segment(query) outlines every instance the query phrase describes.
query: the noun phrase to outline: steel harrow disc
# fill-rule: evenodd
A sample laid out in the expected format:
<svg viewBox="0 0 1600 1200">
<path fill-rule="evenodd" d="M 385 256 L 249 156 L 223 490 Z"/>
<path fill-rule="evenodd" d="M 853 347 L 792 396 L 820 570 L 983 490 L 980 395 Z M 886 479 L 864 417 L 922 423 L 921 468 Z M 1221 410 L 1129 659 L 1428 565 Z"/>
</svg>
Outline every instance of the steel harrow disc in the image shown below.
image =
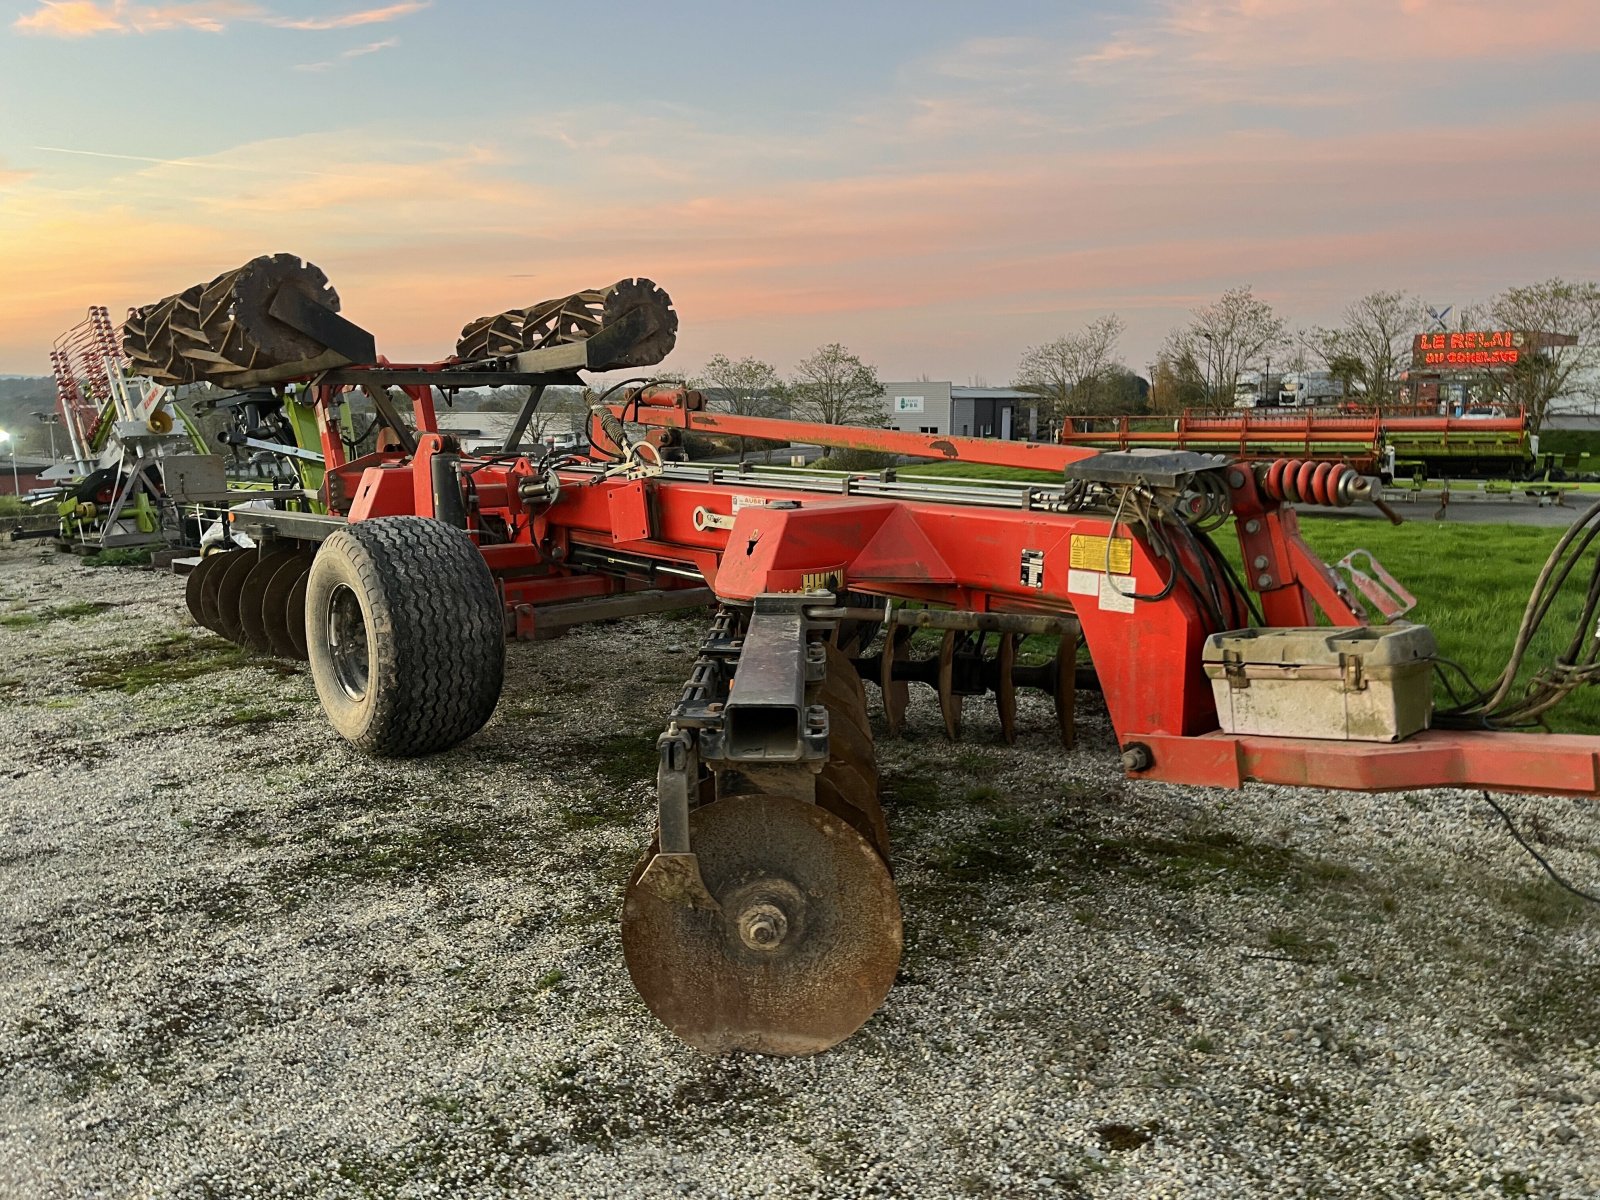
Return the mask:
<svg viewBox="0 0 1600 1200">
<path fill-rule="evenodd" d="M 209 627 L 204 615 L 204 608 L 202 604 L 202 595 L 207 577 L 215 574 L 225 556 L 221 554 L 203 555 L 185 579 L 185 599 L 189 612 L 197 624 Z"/>
<path fill-rule="evenodd" d="M 826 648 L 827 666 L 826 682 L 834 686 L 841 698 L 851 698 L 854 706 L 864 716 L 867 711 L 867 696 L 865 687 L 849 655 L 830 642 L 823 642 Z"/>
<path fill-rule="evenodd" d="M 271 579 L 280 568 L 299 554 L 294 548 L 262 551 L 255 565 L 245 578 L 239 592 L 237 618 L 242 635 L 242 643 L 259 654 L 272 654 L 273 650 L 267 631 L 267 619 L 264 606 L 266 590 Z"/>
<path fill-rule="evenodd" d="M 235 644 L 244 644 L 244 633 L 239 621 L 240 599 L 246 580 L 259 561 L 260 553 L 258 549 L 236 550 L 222 576 L 216 597 L 217 619 L 216 631 Z"/>
<path fill-rule="evenodd" d="M 938 683 L 937 688 L 942 717 L 947 735 L 951 741 L 960 741 L 963 696 L 954 690 L 954 657 L 960 643 L 961 635 L 957 630 L 948 630 L 943 638 L 938 665 Z"/>
<path fill-rule="evenodd" d="M 201 625 L 225 637 L 220 621 L 219 598 L 224 578 L 239 556 L 248 552 L 234 549 L 217 553 L 209 557 L 215 560 L 214 564 L 202 579 L 200 585 Z"/>
<path fill-rule="evenodd" d="M 998 665 L 996 688 L 996 702 L 1003 740 L 1010 746 L 1016 743 L 1016 695 L 1014 675 L 1018 634 L 999 634 Z"/>
<path fill-rule="evenodd" d="M 878 779 L 873 741 L 863 704 L 864 694 L 852 663 L 840 652 L 830 647 L 827 675 L 818 692 L 829 713 L 829 758 L 816 779 L 816 800 L 821 806 L 847 822 L 877 849 L 881 857 L 888 863 L 889 840 L 878 792 Z"/>
<path fill-rule="evenodd" d="M 642 858 L 629 881 L 621 919 L 624 956 L 634 984 L 650 1010 L 679 1037 L 701 1051 L 794 1055 L 821 1052 L 854 1033 L 882 1003 L 897 971 L 902 945 L 901 915 L 894 885 L 879 852 L 847 823 L 814 803 L 772 796 L 728 796 L 690 812 L 691 836 L 704 882 L 721 907 L 713 912 L 665 900 L 637 882 L 651 856 Z"/>
<path fill-rule="evenodd" d="M 263 627 L 272 654 L 281 658 L 305 659 L 304 632 L 304 586 L 314 555 L 308 551 L 300 551 L 278 563 L 265 587 L 261 603 Z M 292 594 L 297 584 L 301 587 L 298 604 L 291 604 Z M 294 632 L 299 631 L 297 643 Z"/>
<path fill-rule="evenodd" d="M 819 805 L 845 821 L 873 846 L 885 863 L 889 864 L 889 844 L 888 832 L 875 784 L 869 781 L 855 765 L 844 759 L 831 756 L 816 780 L 816 798 Z"/>
<path fill-rule="evenodd" d="M 890 627 L 886 635 L 881 660 L 880 691 L 884 706 L 886 724 L 891 737 L 899 735 L 903 727 L 909 702 L 909 685 L 907 681 L 893 678 L 892 672 L 895 663 L 909 661 L 909 647 L 913 631 L 908 626 Z"/>
<path fill-rule="evenodd" d="M 309 567 L 298 575 L 293 581 L 285 603 L 287 634 L 293 650 L 291 657 L 303 661 L 308 660 L 308 647 L 306 631 L 305 610 L 307 583 L 310 572 Z"/>
</svg>

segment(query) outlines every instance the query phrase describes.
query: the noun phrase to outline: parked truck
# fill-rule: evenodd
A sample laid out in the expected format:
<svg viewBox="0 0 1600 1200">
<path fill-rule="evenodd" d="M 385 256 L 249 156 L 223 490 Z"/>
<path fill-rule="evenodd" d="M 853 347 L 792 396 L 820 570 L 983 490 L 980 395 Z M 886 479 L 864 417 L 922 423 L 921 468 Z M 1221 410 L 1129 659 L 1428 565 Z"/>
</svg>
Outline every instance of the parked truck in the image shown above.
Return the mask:
<svg viewBox="0 0 1600 1200">
<path fill-rule="evenodd" d="M 1326 406 L 1339 403 L 1347 399 L 1350 393 L 1343 381 L 1326 371 L 1289 372 L 1282 377 L 1279 403 L 1284 406 L 1301 408 Z"/>
</svg>

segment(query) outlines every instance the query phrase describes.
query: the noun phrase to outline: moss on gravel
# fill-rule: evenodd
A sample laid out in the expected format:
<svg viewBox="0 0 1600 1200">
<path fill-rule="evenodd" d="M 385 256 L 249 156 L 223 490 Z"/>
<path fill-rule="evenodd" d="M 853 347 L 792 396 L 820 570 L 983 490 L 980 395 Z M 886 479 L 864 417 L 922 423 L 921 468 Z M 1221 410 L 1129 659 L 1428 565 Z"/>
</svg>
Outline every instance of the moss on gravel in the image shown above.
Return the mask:
<svg viewBox="0 0 1600 1200">
<path fill-rule="evenodd" d="M 252 655 L 246 649 L 215 638 L 194 638 L 183 632 L 158 640 L 138 649 L 92 658 L 78 677 L 78 683 L 87 689 L 118 691 L 128 694 L 136 694 L 152 686 L 185 681 L 250 665 Z"/>
</svg>

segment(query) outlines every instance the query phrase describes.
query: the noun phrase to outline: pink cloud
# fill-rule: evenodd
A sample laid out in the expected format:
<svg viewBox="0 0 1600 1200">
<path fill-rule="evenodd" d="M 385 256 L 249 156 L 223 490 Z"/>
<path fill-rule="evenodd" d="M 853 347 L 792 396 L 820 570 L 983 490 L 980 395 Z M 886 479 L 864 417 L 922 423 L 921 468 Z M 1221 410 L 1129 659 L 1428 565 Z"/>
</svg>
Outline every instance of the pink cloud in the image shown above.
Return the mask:
<svg viewBox="0 0 1600 1200">
<path fill-rule="evenodd" d="M 327 31 L 389 22 L 428 7 L 432 0 L 415 0 L 323 18 L 294 19 L 278 16 L 259 5 L 238 0 L 201 0 L 163 4 L 135 4 L 120 0 L 43 0 L 39 8 L 14 20 L 13 27 L 23 33 L 66 38 L 89 37 L 104 33 L 145 34 L 181 29 L 220 33 L 232 22 L 252 22 L 305 31 Z"/>
<path fill-rule="evenodd" d="M 1170 68 L 1176 62 L 1228 71 L 1247 71 L 1260 78 L 1263 70 L 1345 63 L 1435 65 L 1449 61 L 1524 59 L 1556 54 L 1588 53 L 1600 48 L 1600 8 L 1590 0 L 1548 0 L 1536 5 L 1513 5 L 1497 0 L 1171 0 L 1153 21 L 1121 30 L 1108 44 L 1077 59 L 1081 67 L 1115 67 L 1132 59 L 1153 59 Z"/>
<path fill-rule="evenodd" d="M 33 13 L 19 16 L 13 24 L 20 32 L 61 37 L 83 37 L 105 32 L 127 32 L 126 28 L 116 13 L 114 4 L 101 5 L 90 0 L 47 1 Z"/>
<path fill-rule="evenodd" d="M 1189 308 L 1247 280 L 1295 321 L 1332 320 L 1347 301 L 1378 287 L 1403 287 L 1445 302 L 1485 296 L 1515 281 L 1576 270 L 1572 256 L 1591 243 L 1587 199 L 1600 185 L 1600 165 L 1570 148 L 1600 141 L 1600 116 L 1582 107 L 1469 130 L 1443 126 L 1309 139 L 1272 131 L 1092 152 L 949 159 L 941 168 L 777 183 L 754 171 L 659 191 L 615 186 L 608 172 L 568 182 L 520 181 L 500 153 L 445 145 L 367 146 L 357 159 L 345 134 L 262 143 L 193 162 L 148 166 L 117 182 L 117 208 L 74 210 L 19 185 L 0 202 L 0 237 L 14 247 L 0 299 L 0 370 L 45 346 L 85 303 L 144 303 L 260 253 L 289 249 L 328 270 L 352 318 L 370 327 L 395 359 L 437 357 L 466 318 L 635 274 L 652 275 L 673 294 L 684 322 L 680 360 L 690 367 L 714 351 L 762 354 L 786 367 L 820 342 L 841 339 L 891 372 L 985 373 L 1002 382 L 1020 349 L 1111 308 L 1129 318 L 1125 348 L 1136 363 Z M 316 181 L 260 178 L 309 160 L 323 168 Z M 1347 187 L 1295 188 L 1305 178 L 1346 180 Z"/>
<path fill-rule="evenodd" d="M 269 22 L 279 27 L 303 30 L 320 31 L 355 27 L 388 22 L 429 7 L 431 0 L 422 0 L 422 2 L 403 2 L 328 18 L 285 19 L 275 18 Z"/>
<path fill-rule="evenodd" d="M 340 62 L 376 53 L 399 45 L 399 38 L 389 38 L 351 48 L 344 51 L 335 59 L 299 64 L 294 67 L 295 71 L 310 72 L 318 72 L 333 68 Z"/>
<path fill-rule="evenodd" d="M 257 5 L 231 0 L 202 0 L 198 2 L 160 5 L 135 5 L 116 0 L 106 3 L 96 3 L 91 0 L 47 0 L 36 12 L 18 17 L 13 26 L 21 32 L 68 38 L 85 37 L 103 33 L 149 33 L 180 29 L 190 29 L 215 33 L 222 32 L 230 21 L 259 19 L 262 11 Z"/>
</svg>

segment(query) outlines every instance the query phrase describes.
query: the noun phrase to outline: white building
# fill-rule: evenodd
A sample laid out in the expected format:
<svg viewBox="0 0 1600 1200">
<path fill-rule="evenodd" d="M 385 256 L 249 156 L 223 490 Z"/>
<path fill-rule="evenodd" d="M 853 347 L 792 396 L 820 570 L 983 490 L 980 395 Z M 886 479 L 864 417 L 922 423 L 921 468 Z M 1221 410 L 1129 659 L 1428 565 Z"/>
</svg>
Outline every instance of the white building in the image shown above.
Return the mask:
<svg viewBox="0 0 1600 1200">
<path fill-rule="evenodd" d="M 948 381 L 883 382 L 887 427 L 905 431 L 1014 440 L 1030 437 L 1034 429 L 1034 405 L 1037 399 L 1032 394 L 1014 389 L 956 385 Z"/>
</svg>

